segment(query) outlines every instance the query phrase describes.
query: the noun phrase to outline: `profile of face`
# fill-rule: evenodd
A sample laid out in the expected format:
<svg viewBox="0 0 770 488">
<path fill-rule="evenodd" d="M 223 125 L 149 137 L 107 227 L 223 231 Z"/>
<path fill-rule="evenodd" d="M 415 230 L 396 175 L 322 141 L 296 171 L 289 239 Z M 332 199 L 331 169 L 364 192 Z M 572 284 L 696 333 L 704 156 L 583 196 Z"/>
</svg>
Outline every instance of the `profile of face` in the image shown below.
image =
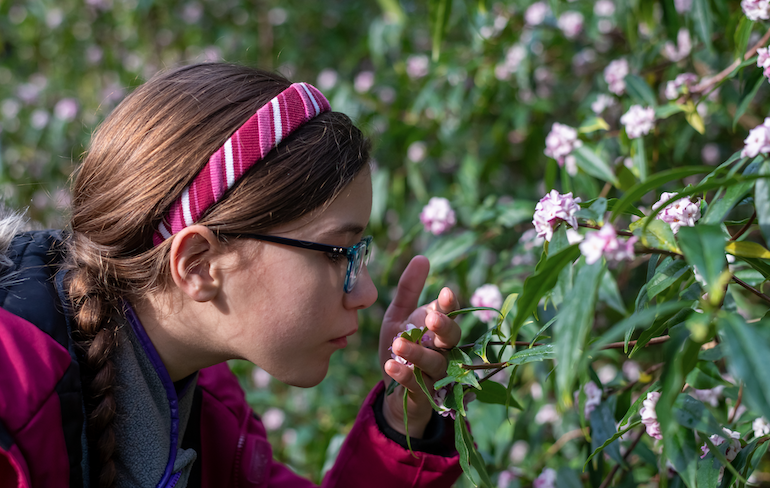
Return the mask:
<svg viewBox="0 0 770 488">
<path fill-rule="evenodd" d="M 327 373 L 331 354 L 347 344 L 346 338 L 356 332 L 358 327 L 357 310 L 369 307 L 377 299 L 377 291 L 365 266 L 349 294 L 343 291 L 348 261 L 344 256 L 250 239 L 240 239 L 238 245 L 233 247 L 237 264 L 222 275 L 222 292 L 213 300 L 219 312 L 219 323 L 212 324 L 205 340 L 219 343 L 233 357 L 249 360 L 281 381 L 294 386 L 311 387 L 321 382 Z M 372 185 L 369 169 L 364 169 L 342 191 L 330 205 L 312 211 L 307 216 L 273 229 L 269 234 L 278 236 L 336 246 L 352 247 L 361 240 L 370 217 L 372 202 Z"/>
</svg>

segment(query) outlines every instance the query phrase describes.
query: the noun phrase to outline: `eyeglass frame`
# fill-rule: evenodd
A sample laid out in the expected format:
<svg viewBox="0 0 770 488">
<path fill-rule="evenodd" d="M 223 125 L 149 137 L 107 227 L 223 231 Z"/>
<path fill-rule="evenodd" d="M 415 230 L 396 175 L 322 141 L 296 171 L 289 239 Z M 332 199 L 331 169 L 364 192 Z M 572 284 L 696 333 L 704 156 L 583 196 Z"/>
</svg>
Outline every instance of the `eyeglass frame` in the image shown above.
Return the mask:
<svg viewBox="0 0 770 488">
<path fill-rule="evenodd" d="M 345 293 L 350 293 L 353 289 L 356 283 L 359 274 L 368 263 L 370 255 L 370 248 L 373 236 L 365 236 L 356 244 L 350 247 L 334 246 L 308 241 L 288 238 L 279 236 L 249 233 L 238 233 L 228 234 L 222 233 L 221 236 L 252 239 L 285 245 L 292 247 L 336 254 L 344 256 L 348 259 L 345 281 L 343 288 Z M 360 252 L 362 246 L 364 249 L 364 255 L 358 268 L 353 275 L 354 268 L 354 264 Z"/>
</svg>

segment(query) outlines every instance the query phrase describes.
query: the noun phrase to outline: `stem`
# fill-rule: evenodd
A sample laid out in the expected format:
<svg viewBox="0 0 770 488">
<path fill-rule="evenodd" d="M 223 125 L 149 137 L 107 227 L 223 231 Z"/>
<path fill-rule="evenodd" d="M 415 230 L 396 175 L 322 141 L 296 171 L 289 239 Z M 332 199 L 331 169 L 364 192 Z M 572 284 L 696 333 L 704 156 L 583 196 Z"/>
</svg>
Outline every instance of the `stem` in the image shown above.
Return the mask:
<svg viewBox="0 0 770 488">
<path fill-rule="evenodd" d="M 737 399 L 732 413 L 729 418 L 728 423 L 732 423 L 734 420 L 738 410 L 739 406 L 741 405 L 743 392 L 743 383 L 741 382 Z"/>
<path fill-rule="evenodd" d="M 488 363 L 481 365 L 470 367 L 472 365 L 463 365 L 464 368 L 469 369 L 490 369 L 498 367 L 507 367 L 508 363 Z M 602 350 L 613 349 L 621 349 L 625 347 L 625 342 L 621 341 L 607 344 L 601 348 Z M 670 339 L 670 336 L 664 335 L 649 340 L 647 345 L 654 345 L 666 342 Z M 513 344 L 517 346 L 528 346 L 530 341 L 515 341 Z M 492 341 L 487 344 L 490 345 L 510 345 L 506 342 Z M 461 348 L 469 348 L 474 346 L 474 344 L 466 344 L 457 347 Z M 627 342 L 629 346 L 635 346 L 638 341 L 635 340 Z M 533 346 L 545 345 L 548 343 L 534 343 Z"/>
<path fill-rule="evenodd" d="M 742 236 L 751 226 L 757 214 L 756 213 L 756 209 L 755 209 L 752 215 L 744 226 L 734 235 L 728 240 L 730 241 L 734 241 Z"/>
<path fill-rule="evenodd" d="M 658 249 L 654 248 L 642 247 L 634 251 L 645 254 L 659 254 L 675 258 L 681 257 L 681 254 L 675 253 L 675 252 Z"/>
<path fill-rule="evenodd" d="M 650 375 L 654 372 L 662 367 L 665 363 L 659 363 L 652 366 L 643 372 L 643 375 Z M 636 380 L 626 385 L 622 388 L 618 390 L 616 394 L 619 395 L 632 388 L 640 381 Z M 650 382 L 650 387 L 652 384 Z"/>
<path fill-rule="evenodd" d="M 741 64 L 742 60 L 737 58 L 732 64 L 713 77 L 703 80 L 690 91 L 693 93 L 703 93 L 726 78 L 729 74 Z M 766 44 L 770 38 L 770 30 L 768 30 L 760 40 L 752 47 L 747 51 L 743 59 L 747 59 L 751 57 L 756 53 L 758 49 Z"/>
<path fill-rule="evenodd" d="M 584 438 L 587 434 L 587 429 L 578 428 L 568 432 L 564 434 L 547 450 L 546 455 L 546 459 L 551 457 L 559 451 L 567 442 L 571 440 L 583 436 Z"/>
<path fill-rule="evenodd" d="M 610 484 L 615 475 L 620 467 L 620 464 L 615 464 L 608 475 L 603 481 L 599 488 L 607 488 Z M 636 437 L 631 445 L 623 457 L 623 461 L 627 460 L 630 455 L 640 441 L 645 431 L 643 428 Z"/>
<path fill-rule="evenodd" d="M 736 277 L 737 276 L 732 276 L 732 280 L 766 302 L 770 303 L 770 296 L 766 295 L 742 280 Z"/>
<path fill-rule="evenodd" d="M 584 223 L 579 223 L 578 226 L 581 227 L 599 230 L 601 229 L 601 227 Z M 630 237 L 634 235 L 633 233 L 626 231 L 617 230 L 616 233 L 623 236 Z"/>
</svg>

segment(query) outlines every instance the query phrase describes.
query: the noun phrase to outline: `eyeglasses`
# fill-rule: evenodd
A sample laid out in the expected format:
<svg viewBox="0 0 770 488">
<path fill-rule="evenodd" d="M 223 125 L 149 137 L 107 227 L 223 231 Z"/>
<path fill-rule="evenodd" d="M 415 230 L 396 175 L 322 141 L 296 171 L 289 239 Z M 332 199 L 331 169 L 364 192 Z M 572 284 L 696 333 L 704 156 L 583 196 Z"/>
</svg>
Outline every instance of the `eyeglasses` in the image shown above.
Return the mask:
<svg viewBox="0 0 770 488">
<path fill-rule="evenodd" d="M 299 248 L 318 251 L 340 255 L 346 257 L 348 261 L 344 286 L 345 293 L 351 293 L 363 268 L 368 262 L 371 244 L 373 237 L 369 236 L 364 237 L 360 242 L 351 247 L 332 246 L 308 241 L 292 239 L 283 237 L 268 235 L 245 233 L 247 234 L 219 234 L 222 235 L 227 235 L 238 238 L 246 238 L 253 239 L 285 245 Z"/>
</svg>

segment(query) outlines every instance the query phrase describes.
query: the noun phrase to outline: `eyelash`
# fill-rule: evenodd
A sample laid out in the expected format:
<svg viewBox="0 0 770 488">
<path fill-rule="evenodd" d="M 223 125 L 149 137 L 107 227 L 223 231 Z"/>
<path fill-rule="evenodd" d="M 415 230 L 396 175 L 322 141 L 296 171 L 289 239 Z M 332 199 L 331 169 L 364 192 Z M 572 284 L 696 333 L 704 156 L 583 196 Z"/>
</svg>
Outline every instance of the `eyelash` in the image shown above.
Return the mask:
<svg viewBox="0 0 770 488">
<path fill-rule="evenodd" d="M 330 253 L 326 253 L 329 260 L 333 263 L 339 263 L 343 258 L 344 260 L 345 256 L 341 254 L 337 253 L 333 253 L 329 252 Z"/>
</svg>

